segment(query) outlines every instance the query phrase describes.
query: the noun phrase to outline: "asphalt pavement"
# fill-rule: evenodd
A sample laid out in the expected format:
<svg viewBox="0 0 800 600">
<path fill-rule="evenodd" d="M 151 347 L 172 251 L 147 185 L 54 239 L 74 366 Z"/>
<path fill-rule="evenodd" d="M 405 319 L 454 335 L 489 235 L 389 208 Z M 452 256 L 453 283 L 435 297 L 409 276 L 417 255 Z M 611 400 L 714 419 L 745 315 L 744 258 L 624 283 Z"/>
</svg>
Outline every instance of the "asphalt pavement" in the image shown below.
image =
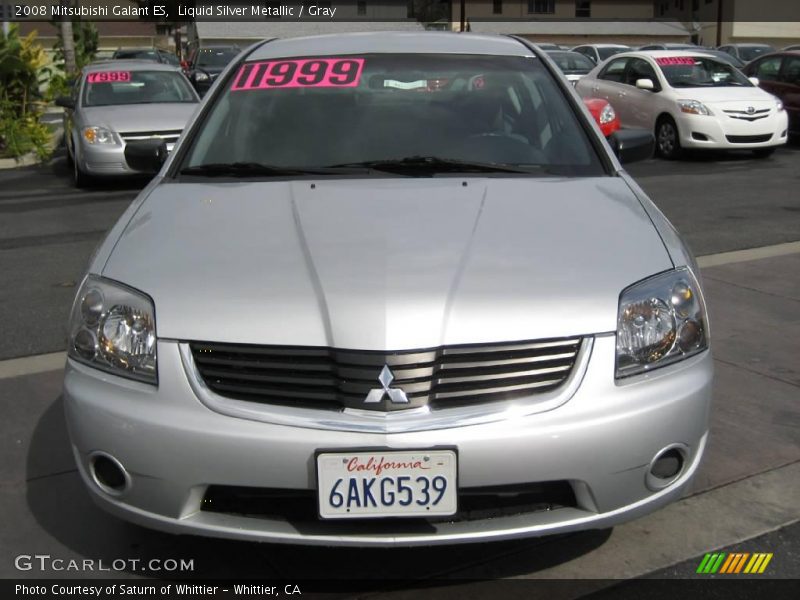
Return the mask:
<svg viewBox="0 0 800 600">
<path fill-rule="evenodd" d="M 800 471 L 800 243 L 800 207 L 800 145 L 794 145 L 763 161 L 743 155 L 708 155 L 678 162 L 651 160 L 631 166 L 630 171 L 699 255 L 710 256 L 702 261 L 710 314 L 716 373 L 711 435 L 705 460 L 686 498 L 654 514 L 610 530 L 510 542 L 437 548 L 369 550 L 290 547 L 168 535 L 140 528 L 106 515 L 92 504 L 75 471 L 62 414 L 60 356 L 2 360 L 63 351 L 65 322 L 75 288 L 93 248 L 143 184 L 128 181 L 79 192 L 71 187 L 63 155 L 43 166 L 0 172 L 0 415 L 0 513 L 5 521 L 0 538 L 0 577 L 108 577 L 108 573 L 19 571 L 14 564 L 15 556 L 40 552 L 68 559 L 192 558 L 195 569 L 179 577 L 373 578 L 377 582 L 414 576 L 427 595 L 443 598 L 475 595 L 475 583 L 464 591 L 463 580 L 489 579 L 585 581 L 580 586 L 559 590 L 559 597 L 574 597 L 608 588 L 618 579 L 695 577 L 696 566 L 707 551 L 773 552 L 774 558 L 763 579 L 797 578 Z M 164 576 L 154 571 L 124 568 L 115 577 Z M 410 597 L 415 591 L 395 591 L 390 597 Z M 762 250 L 725 254 L 731 251 L 766 247 Z"/>
</svg>

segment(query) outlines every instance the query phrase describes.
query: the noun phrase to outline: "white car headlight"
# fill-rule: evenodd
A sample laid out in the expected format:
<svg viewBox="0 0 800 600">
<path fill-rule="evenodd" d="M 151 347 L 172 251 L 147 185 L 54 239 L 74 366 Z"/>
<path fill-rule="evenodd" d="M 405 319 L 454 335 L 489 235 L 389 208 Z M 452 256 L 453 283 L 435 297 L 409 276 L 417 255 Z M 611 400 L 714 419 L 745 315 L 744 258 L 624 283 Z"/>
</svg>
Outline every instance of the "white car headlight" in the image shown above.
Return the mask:
<svg viewBox="0 0 800 600">
<path fill-rule="evenodd" d="M 120 376 L 157 384 L 156 332 L 154 304 L 148 296 L 124 285 L 90 274 L 84 281 L 75 300 L 72 310 L 69 327 L 68 356 L 73 359 Z"/>
<path fill-rule="evenodd" d="M 710 109 L 700 102 L 695 100 L 676 100 L 682 112 L 690 114 L 703 115 L 708 116 L 713 114 Z"/>
<path fill-rule="evenodd" d="M 707 349 L 709 341 L 705 304 L 696 279 L 689 269 L 681 268 L 652 277 L 633 285 L 622 292 L 619 303 L 616 351 L 616 378 L 631 376 L 676 362 Z"/>
<path fill-rule="evenodd" d="M 776 112 L 780 112 L 785 110 L 784 104 L 781 100 L 776 98 L 775 101 L 776 108 Z"/>
<path fill-rule="evenodd" d="M 90 144 L 117 144 L 118 142 L 112 131 L 106 128 L 97 126 L 88 127 L 83 130 L 83 138 Z"/>
<path fill-rule="evenodd" d="M 600 124 L 606 124 L 612 122 L 616 117 L 614 109 L 609 102 L 602 110 L 600 114 Z"/>
</svg>

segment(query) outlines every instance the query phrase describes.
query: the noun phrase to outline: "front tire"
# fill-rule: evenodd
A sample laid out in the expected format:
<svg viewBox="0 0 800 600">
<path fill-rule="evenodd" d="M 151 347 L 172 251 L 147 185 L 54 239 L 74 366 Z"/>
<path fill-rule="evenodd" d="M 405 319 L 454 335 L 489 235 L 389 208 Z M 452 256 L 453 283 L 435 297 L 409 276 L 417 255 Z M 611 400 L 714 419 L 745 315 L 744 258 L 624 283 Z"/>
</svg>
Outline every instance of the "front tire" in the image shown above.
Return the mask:
<svg viewBox="0 0 800 600">
<path fill-rule="evenodd" d="M 753 153 L 756 158 L 762 159 L 770 157 L 775 152 L 776 148 L 774 147 L 768 147 L 764 148 L 753 149 Z"/>
<path fill-rule="evenodd" d="M 682 153 L 677 125 L 671 117 L 665 116 L 660 119 L 656 126 L 656 145 L 658 154 L 663 158 L 669 160 L 674 160 L 679 158 Z"/>
<path fill-rule="evenodd" d="M 81 169 L 79 165 L 79 162 L 75 156 L 72 160 L 73 172 L 73 182 L 76 188 L 86 188 L 90 187 L 92 182 L 92 178 Z"/>
</svg>

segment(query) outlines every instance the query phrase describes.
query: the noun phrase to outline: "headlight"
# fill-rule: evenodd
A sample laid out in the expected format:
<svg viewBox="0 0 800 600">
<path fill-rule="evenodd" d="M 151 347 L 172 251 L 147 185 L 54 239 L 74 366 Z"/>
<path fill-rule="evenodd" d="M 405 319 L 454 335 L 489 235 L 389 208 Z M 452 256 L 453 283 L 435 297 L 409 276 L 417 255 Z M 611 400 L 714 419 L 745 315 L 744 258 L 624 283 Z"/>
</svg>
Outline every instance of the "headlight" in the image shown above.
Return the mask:
<svg viewBox="0 0 800 600">
<path fill-rule="evenodd" d="M 198 81 L 208 81 L 210 78 L 208 74 L 204 72 L 196 72 L 195 76 L 195 80 Z"/>
<path fill-rule="evenodd" d="M 775 103 L 776 107 L 776 111 L 779 112 L 784 111 L 784 105 L 782 101 L 776 98 Z"/>
<path fill-rule="evenodd" d="M 707 116 L 714 114 L 705 105 L 698 101 L 694 100 L 678 100 L 677 102 L 682 112 L 690 114 L 703 115 Z"/>
<path fill-rule="evenodd" d="M 117 144 L 117 141 L 112 131 L 106 128 L 94 126 L 95 127 L 88 127 L 83 130 L 83 136 L 86 141 L 91 144 Z"/>
<path fill-rule="evenodd" d="M 154 305 L 149 297 L 124 285 L 91 275 L 84 280 L 73 306 L 69 326 L 68 356 L 73 359 L 117 375 L 155 384 L 157 380 L 156 334 Z"/>
<path fill-rule="evenodd" d="M 705 305 L 697 281 L 689 269 L 682 268 L 655 276 L 628 288 L 621 294 L 618 313 L 616 356 L 616 378 L 631 376 L 676 362 L 708 348 L 708 332 Z"/>
<path fill-rule="evenodd" d="M 615 112 L 611 104 L 607 104 L 602 110 L 600 114 L 600 123 L 605 124 L 609 123 L 615 120 L 616 116 Z"/>
</svg>

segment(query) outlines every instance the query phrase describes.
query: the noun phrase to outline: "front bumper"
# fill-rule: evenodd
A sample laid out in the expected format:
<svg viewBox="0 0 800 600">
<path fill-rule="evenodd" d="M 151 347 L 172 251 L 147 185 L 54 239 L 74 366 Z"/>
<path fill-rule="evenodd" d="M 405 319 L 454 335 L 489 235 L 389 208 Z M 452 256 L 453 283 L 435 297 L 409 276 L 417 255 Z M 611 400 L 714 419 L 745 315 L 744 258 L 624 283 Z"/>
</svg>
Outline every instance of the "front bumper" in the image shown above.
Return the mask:
<svg viewBox="0 0 800 600">
<path fill-rule="evenodd" d="M 82 141 L 78 157 L 78 165 L 83 172 L 90 175 L 99 177 L 127 175 L 141 175 L 142 173 L 129 167 L 124 156 L 125 145 L 124 141 L 121 145 L 88 144 Z M 168 153 L 173 149 L 175 143 L 167 143 Z"/>
<path fill-rule="evenodd" d="M 171 532 L 288 543 L 366 546 L 421 545 L 495 540 L 608 527 L 652 511 L 680 497 L 700 463 L 707 437 L 713 363 L 709 352 L 618 384 L 614 379 L 614 335 L 596 336 L 581 384 L 569 400 L 552 410 L 475 425 L 395 433 L 324 430 L 270 423 L 220 414 L 202 403 L 194 393 L 177 342 L 159 340 L 159 387 L 126 380 L 68 361 L 65 379 L 65 410 L 78 469 L 96 502 L 110 512 L 139 524 Z M 201 510 L 208 485 L 310 490 L 316 488 L 314 454 L 317 449 L 384 448 L 391 449 L 435 447 L 446 444 L 458 448 L 458 486 L 465 488 L 567 480 L 575 492 L 576 506 L 486 519 L 434 523 L 422 530 L 393 529 L 385 523 L 312 521 L 300 524 L 284 518 L 260 518 Z M 658 490 L 646 484 L 651 461 L 662 449 L 677 444 L 685 450 L 685 468 L 670 485 Z M 91 459 L 99 452 L 112 456 L 126 469 L 130 484 L 123 493 L 111 493 L 98 485 L 90 471 Z"/>
<path fill-rule="evenodd" d="M 694 115 L 682 113 L 679 117 L 677 125 L 679 130 L 681 146 L 685 148 L 734 149 L 754 149 L 787 144 L 788 122 L 787 112 L 785 110 L 753 122 L 731 118 L 725 115 L 717 116 Z"/>
<path fill-rule="evenodd" d="M 124 155 L 125 145 L 97 144 L 88 144 L 80 140 L 80 150 L 77 156 L 78 165 L 83 172 L 90 175 L 97 176 L 131 175 L 137 173 L 127 165 Z"/>
</svg>

